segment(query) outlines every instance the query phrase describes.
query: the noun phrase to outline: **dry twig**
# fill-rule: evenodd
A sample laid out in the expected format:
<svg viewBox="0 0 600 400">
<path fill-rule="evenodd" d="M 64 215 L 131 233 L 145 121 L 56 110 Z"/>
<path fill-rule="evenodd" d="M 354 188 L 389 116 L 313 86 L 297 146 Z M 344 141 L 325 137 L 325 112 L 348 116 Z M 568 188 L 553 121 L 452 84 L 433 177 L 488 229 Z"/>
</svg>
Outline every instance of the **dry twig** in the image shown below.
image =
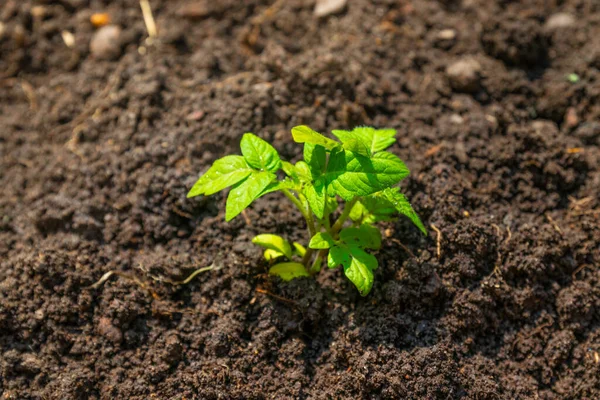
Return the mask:
<svg viewBox="0 0 600 400">
<path fill-rule="evenodd" d="M 270 296 L 278 300 L 295 305 L 297 305 L 298 304 L 294 301 L 275 294 L 267 290 L 259 288 L 256 288 L 256 292 Z"/>
<path fill-rule="evenodd" d="M 189 284 L 188 283 L 192 280 L 200 273 L 215 269 L 216 265 L 216 262 L 214 262 L 209 266 L 200 268 L 191 273 L 186 279 L 178 281 L 173 280 L 164 276 L 160 276 L 152 274 L 149 272 L 148 268 L 145 268 L 141 262 L 138 266 L 138 270 L 139 269 L 146 274 L 153 280 L 157 282 L 165 283 L 170 284 L 176 286 Z M 216 269 L 220 269 L 220 266 L 216 268 Z"/>
<path fill-rule="evenodd" d="M 148 34 L 150 38 L 155 38 L 158 34 L 157 29 L 151 8 L 148 0 L 140 0 L 140 5 L 142 12 L 144 21 Z"/>
<path fill-rule="evenodd" d="M 401 246 L 412 258 L 416 258 L 413 252 L 399 240 L 395 238 L 390 238 L 391 241 Z"/>
<path fill-rule="evenodd" d="M 581 264 L 577 269 L 573 271 L 572 276 L 572 280 L 576 280 L 577 278 L 577 274 L 590 265 L 586 264 Z"/>
<path fill-rule="evenodd" d="M 245 209 L 241 213 L 242 216 L 247 226 L 252 227 L 252 222 L 250 218 L 248 216 Z"/>
<path fill-rule="evenodd" d="M 130 280 L 137 284 L 142 288 L 146 290 L 148 289 L 146 285 L 139 279 L 133 275 L 126 273 L 118 271 L 113 270 L 104 274 L 98 281 L 91 285 L 86 288 L 92 289 L 96 289 L 100 287 L 104 283 L 113 275 L 116 275 L 120 277 L 125 279 Z"/>
<path fill-rule="evenodd" d="M 548 214 L 550 213 L 546 213 L 545 215 L 547 219 L 551 224 L 556 231 L 562 236 L 562 232 L 560 228 L 553 218 Z"/>
</svg>

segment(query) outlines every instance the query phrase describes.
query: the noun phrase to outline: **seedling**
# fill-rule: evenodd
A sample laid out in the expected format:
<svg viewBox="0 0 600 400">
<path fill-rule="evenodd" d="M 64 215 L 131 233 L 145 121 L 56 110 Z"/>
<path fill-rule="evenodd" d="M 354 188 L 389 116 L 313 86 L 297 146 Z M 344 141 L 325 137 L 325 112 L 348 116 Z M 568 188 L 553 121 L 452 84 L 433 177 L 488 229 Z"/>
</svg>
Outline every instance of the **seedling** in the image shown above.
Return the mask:
<svg viewBox="0 0 600 400">
<path fill-rule="evenodd" d="M 397 213 L 407 216 L 425 235 L 426 229 L 406 198 L 395 185 L 410 173 L 400 158 L 384 150 L 395 142 L 396 130 L 358 127 L 351 131 L 337 130 L 331 131 L 339 141 L 333 140 L 304 125 L 292 128 L 294 142 L 304 143 L 303 160 L 293 164 L 282 160 L 273 146 L 252 133 L 243 134 L 240 147 L 242 155 L 229 155 L 217 160 L 195 184 L 186 196 L 211 195 L 232 186 L 226 201 L 225 221 L 231 221 L 255 200 L 268 193 L 279 191 L 293 203 L 304 217 L 310 238 L 307 248 L 296 242 L 291 244 L 282 237 L 272 234 L 262 234 L 255 237 L 252 242 L 264 248 L 264 258 L 272 264 L 269 272 L 286 280 L 314 275 L 319 272 L 324 260 L 329 268 L 343 267 L 346 276 L 364 297 L 371 291 L 374 278 L 373 272 L 378 266 L 377 259 L 366 250 L 378 250 L 381 245 L 381 232 L 373 225 L 380 221 L 391 221 Z"/>
<path fill-rule="evenodd" d="M 566 77 L 567 81 L 574 84 L 579 82 L 580 80 L 580 78 L 578 74 L 574 73 L 569 73 L 571 74 L 567 74 Z"/>
</svg>

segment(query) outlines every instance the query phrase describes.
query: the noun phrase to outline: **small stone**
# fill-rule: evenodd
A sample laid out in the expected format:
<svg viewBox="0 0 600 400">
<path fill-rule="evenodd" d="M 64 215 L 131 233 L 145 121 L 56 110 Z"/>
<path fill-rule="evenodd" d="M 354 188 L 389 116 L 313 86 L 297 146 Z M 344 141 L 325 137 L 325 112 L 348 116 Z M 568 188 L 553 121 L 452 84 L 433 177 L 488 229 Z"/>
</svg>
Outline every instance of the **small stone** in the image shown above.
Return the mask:
<svg viewBox="0 0 600 400">
<path fill-rule="evenodd" d="M 550 30 L 556 30 L 566 28 L 572 26 L 576 23 L 576 19 L 573 15 L 566 13 L 557 13 L 550 16 L 545 23 L 545 27 Z"/>
<path fill-rule="evenodd" d="M 346 7 L 347 0 L 317 0 L 314 11 L 314 15 L 318 17 L 324 17 L 333 14 L 340 13 Z"/>
<path fill-rule="evenodd" d="M 211 12 L 206 3 L 202 2 L 190 2 L 185 4 L 178 9 L 177 14 L 182 17 L 192 19 L 201 19 L 209 16 Z"/>
<path fill-rule="evenodd" d="M 445 30 L 441 30 L 437 35 L 437 38 L 440 40 L 454 40 L 456 37 L 456 31 L 452 29 L 443 29 Z"/>
<path fill-rule="evenodd" d="M 578 125 L 579 123 L 579 117 L 578 117 L 576 109 L 572 107 L 569 107 L 566 112 L 565 117 L 565 123 L 568 128 L 572 128 Z"/>
<path fill-rule="evenodd" d="M 535 120 L 530 125 L 534 132 L 536 137 L 542 138 L 545 137 L 553 137 L 558 134 L 558 127 L 553 121 L 545 120 Z"/>
<path fill-rule="evenodd" d="M 62 38 L 66 46 L 70 48 L 73 48 L 75 44 L 75 36 L 70 32 L 66 30 L 63 30 L 61 33 Z"/>
<path fill-rule="evenodd" d="M 498 120 L 495 116 L 488 114 L 484 116 L 486 120 L 494 129 L 497 128 L 498 124 Z"/>
<path fill-rule="evenodd" d="M 39 320 L 43 320 L 45 318 L 45 314 L 44 310 L 40 308 L 34 312 L 34 315 L 35 319 Z"/>
<path fill-rule="evenodd" d="M 109 25 L 101 28 L 95 33 L 90 42 L 90 51 L 95 58 L 109 60 L 117 59 L 121 53 L 121 46 L 120 37 L 122 32 L 120 28 L 114 25 Z"/>
<path fill-rule="evenodd" d="M 252 89 L 260 95 L 267 95 L 273 86 L 271 83 L 267 82 L 262 82 L 264 83 L 259 83 L 252 86 Z"/>
<path fill-rule="evenodd" d="M 445 29 L 438 32 L 435 37 L 435 45 L 440 48 L 448 50 L 455 44 L 457 35 L 456 30 L 452 29 Z"/>
<path fill-rule="evenodd" d="M 90 16 L 90 21 L 94 27 L 99 28 L 105 26 L 109 24 L 111 20 L 110 15 L 106 13 L 95 13 Z"/>
<path fill-rule="evenodd" d="M 29 373 L 37 374 L 42 368 L 43 362 L 37 356 L 31 353 L 27 353 L 22 356 L 20 368 L 23 371 Z"/>
<path fill-rule="evenodd" d="M 480 86 L 480 76 L 481 66 L 478 61 L 472 58 L 466 58 L 457 61 L 447 67 L 446 72 L 451 87 L 456 90 L 462 92 L 473 92 L 478 90 Z"/>
<path fill-rule="evenodd" d="M 194 111 L 187 115 L 186 119 L 189 120 L 196 121 L 200 120 L 204 117 L 205 113 L 205 112 L 201 110 L 196 110 L 198 111 Z"/>
<path fill-rule="evenodd" d="M 455 124 L 463 124 L 464 122 L 464 118 L 458 114 L 452 114 L 449 119 L 451 120 L 449 121 Z"/>
<path fill-rule="evenodd" d="M 119 344 L 122 341 L 123 337 L 121 330 L 113 325 L 111 319 L 106 317 L 103 317 L 99 320 L 98 329 L 99 334 L 103 336 L 107 339 L 115 344 Z"/>
<path fill-rule="evenodd" d="M 31 8 L 31 14 L 34 18 L 41 19 L 46 15 L 46 8 L 43 6 L 35 6 Z"/>
</svg>

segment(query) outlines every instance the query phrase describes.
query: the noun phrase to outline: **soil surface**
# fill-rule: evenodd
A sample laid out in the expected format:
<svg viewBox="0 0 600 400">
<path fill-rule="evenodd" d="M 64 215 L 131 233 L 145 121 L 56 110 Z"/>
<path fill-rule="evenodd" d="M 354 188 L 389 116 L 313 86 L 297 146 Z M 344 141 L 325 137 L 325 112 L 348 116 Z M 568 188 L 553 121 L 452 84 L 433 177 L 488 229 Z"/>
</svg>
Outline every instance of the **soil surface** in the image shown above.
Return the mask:
<svg viewBox="0 0 600 400">
<path fill-rule="evenodd" d="M 316 18 L 313 0 L 150 1 L 159 35 L 150 41 L 138 1 L 67 0 L 45 1 L 2 0 L 0 16 L 0 394 L 7 399 L 600 399 L 600 3 L 592 0 L 353 0 L 339 13 Z M 238 152 L 241 135 L 249 130 L 273 142 L 283 157 L 298 159 L 302 148 L 291 141 L 290 128 L 305 123 L 320 131 L 364 125 L 398 128 L 399 139 L 392 149 L 413 171 L 401 186 L 431 231 L 426 238 L 406 219 L 382 226 L 388 239 L 376 255 L 380 263 L 372 293 L 363 299 L 339 270 L 323 271 L 317 278 L 283 282 L 269 277 L 259 249 L 249 242 L 255 233 L 272 232 L 306 242 L 305 228 L 298 213 L 277 193 L 261 199 L 241 218 L 224 222 L 224 196 L 186 200 L 186 191 L 217 157 Z M 99 34 L 89 17 L 106 11 L 114 27 Z M 186 285 L 171 284 L 210 264 L 214 267 Z"/>
</svg>

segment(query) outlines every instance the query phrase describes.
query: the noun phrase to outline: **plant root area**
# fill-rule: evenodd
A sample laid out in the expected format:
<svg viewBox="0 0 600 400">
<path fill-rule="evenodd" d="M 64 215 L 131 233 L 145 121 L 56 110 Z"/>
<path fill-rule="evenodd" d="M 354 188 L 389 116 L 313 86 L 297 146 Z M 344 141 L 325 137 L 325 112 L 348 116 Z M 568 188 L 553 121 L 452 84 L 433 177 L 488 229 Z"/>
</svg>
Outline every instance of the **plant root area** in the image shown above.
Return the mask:
<svg viewBox="0 0 600 400">
<path fill-rule="evenodd" d="M 1 1 L 0 18 L 0 395 L 7 399 L 600 399 L 600 3 L 589 0 L 374 0 L 353 0 L 315 15 L 315 0 L 149 1 L 145 19 L 138 0 Z M 224 196 L 186 199 L 186 192 L 215 159 L 238 152 L 242 133 L 250 131 L 273 143 L 284 158 L 300 160 L 302 147 L 292 142 L 290 128 L 302 123 L 322 132 L 362 125 L 398 128 L 398 142 L 390 148 L 412 171 L 401 187 L 430 231 L 425 237 L 406 218 L 383 224 L 384 246 L 375 254 L 380 264 L 372 292 L 364 299 L 339 270 L 324 270 L 315 278 L 283 282 L 267 275 L 268 265 L 250 238 L 259 233 L 275 233 L 306 244 L 306 227 L 292 205 L 280 194 L 266 195 L 230 224 L 224 221 Z M 189 275 L 209 265 L 186 284 Z"/>
</svg>

